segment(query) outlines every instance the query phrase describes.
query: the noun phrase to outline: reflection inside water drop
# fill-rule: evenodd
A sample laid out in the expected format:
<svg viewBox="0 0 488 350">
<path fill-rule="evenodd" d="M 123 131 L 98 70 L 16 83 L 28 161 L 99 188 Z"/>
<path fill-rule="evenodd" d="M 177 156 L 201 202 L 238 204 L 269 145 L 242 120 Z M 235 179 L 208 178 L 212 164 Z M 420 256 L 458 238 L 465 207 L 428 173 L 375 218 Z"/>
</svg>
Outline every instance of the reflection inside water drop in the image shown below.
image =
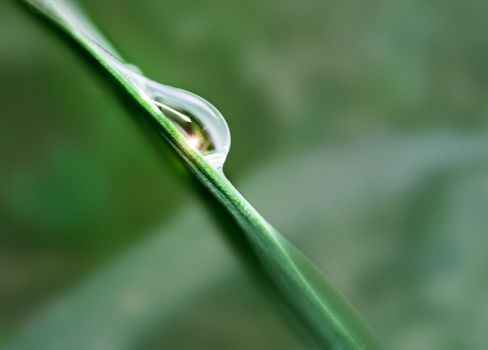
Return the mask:
<svg viewBox="0 0 488 350">
<path fill-rule="evenodd" d="M 188 143 L 191 147 L 197 150 L 204 155 L 212 153 L 216 151 L 214 140 L 205 127 L 201 125 L 199 120 L 192 114 L 185 110 L 174 108 L 167 104 L 167 102 L 163 101 L 159 98 L 155 98 L 154 102 L 160 109 L 161 112 L 172 121 L 177 128 L 185 135 Z"/>
</svg>

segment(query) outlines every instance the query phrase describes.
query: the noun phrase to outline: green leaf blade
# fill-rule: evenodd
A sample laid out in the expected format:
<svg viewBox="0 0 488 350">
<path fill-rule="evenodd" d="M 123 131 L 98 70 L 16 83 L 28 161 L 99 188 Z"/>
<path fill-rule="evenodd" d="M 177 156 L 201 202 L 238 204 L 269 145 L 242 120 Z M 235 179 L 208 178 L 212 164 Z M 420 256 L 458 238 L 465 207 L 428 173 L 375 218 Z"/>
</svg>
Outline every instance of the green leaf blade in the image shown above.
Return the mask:
<svg viewBox="0 0 488 350">
<path fill-rule="evenodd" d="M 146 99 L 140 93 L 129 77 L 121 72 L 114 63 L 113 59 L 122 60 L 119 54 L 80 11 L 69 1 L 41 0 L 26 0 L 24 1 L 73 39 L 85 51 L 95 59 L 98 63 L 145 112 L 148 117 L 159 126 L 160 133 L 181 157 L 192 172 L 226 209 L 242 229 L 261 264 L 303 324 L 317 340 L 322 348 L 353 349 L 372 349 L 378 347 L 378 342 L 374 334 L 357 313 L 311 262 L 266 221 L 225 177 L 223 173 L 209 165 L 201 155 L 187 144 L 184 138 L 169 120 L 154 111 Z"/>
</svg>

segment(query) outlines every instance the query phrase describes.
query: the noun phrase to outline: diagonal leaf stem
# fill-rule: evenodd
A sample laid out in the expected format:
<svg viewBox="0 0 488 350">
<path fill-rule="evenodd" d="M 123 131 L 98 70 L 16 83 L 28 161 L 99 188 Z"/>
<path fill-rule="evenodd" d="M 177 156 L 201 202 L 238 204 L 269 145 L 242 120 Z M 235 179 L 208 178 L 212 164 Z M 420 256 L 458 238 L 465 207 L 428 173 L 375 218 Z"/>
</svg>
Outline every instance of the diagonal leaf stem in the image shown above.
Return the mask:
<svg viewBox="0 0 488 350">
<path fill-rule="evenodd" d="M 372 349 L 378 347 L 377 338 L 353 308 L 346 302 L 342 296 L 327 280 L 314 265 L 265 220 L 220 171 L 211 166 L 198 152 L 191 147 L 173 124 L 163 115 L 155 111 L 151 103 L 121 66 L 125 63 L 117 52 L 73 2 L 66 0 L 22 0 L 43 17 L 74 40 L 84 51 L 93 57 L 145 112 L 149 118 L 158 123 L 160 132 L 164 138 L 178 153 L 193 173 L 227 210 L 241 228 L 264 269 L 310 333 L 315 336 L 321 348 L 346 349 Z"/>
</svg>

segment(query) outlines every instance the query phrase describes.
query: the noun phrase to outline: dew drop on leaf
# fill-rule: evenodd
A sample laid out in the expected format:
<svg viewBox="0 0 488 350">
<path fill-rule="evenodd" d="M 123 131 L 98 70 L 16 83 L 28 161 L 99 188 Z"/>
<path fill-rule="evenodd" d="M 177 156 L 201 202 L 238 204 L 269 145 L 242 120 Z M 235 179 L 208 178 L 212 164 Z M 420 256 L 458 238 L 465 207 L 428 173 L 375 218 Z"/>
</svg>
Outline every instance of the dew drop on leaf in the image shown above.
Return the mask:
<svg viewBox="0 0 488 350">
<path fill-rule="evenodd" d="M 165 116 L 185 138 L 187 145 L 199 152 L 211 166 L 221 171 L 230 148 L 231 137 L 229 129 L 223 116 L 211 103 L 199 96 L 188 91 L 159 83 L 149 79 L 143 75 L 141 71 L 126 63 L 118 62 L 117 66 L 124 75 L 126 79 L 132 83 L 153 107 L 158 112 Z"/>
<path fill-rule="evenodd" d="M 143 81 L 143 88 L 159 111 L 167 117 L 180 132 L 184 135 L 188 145 L 201 153 L 204 158 L 214 167 L 220 169 L 222 168 L 230 148 L 230 133 L 226 121 L 219 111 L 211 104 L 207 101 L 199 96 L 187 91 L 158 83 L 145 78 Z"/>
</svg>

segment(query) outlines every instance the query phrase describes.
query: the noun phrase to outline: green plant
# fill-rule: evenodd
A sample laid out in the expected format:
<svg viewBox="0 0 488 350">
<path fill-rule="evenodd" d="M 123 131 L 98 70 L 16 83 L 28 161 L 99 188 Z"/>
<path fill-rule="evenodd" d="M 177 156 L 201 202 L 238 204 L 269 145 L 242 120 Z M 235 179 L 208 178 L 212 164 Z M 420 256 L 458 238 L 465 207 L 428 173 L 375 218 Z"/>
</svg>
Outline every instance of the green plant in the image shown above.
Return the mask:
<svg viewBox="0 0 488 350">
<path fill-rule="evenodd" d="M 190 170 L 229 212 L 242 229 L 261 264 L 305 326 L 324 348 L 336 348 L 359 349 L 377 347 L 377 341 L 368 327 L 335 289 L 307 258 L 305 257 L 267 222 L 245 199 L 224 176 L 220 169 L 209 163 L 203 155 L 189 144 L 188 140 L 175 123 L 162 113 L 158 113 L 151 102 L 141 93 L 130 72 L 120 69 L 120 64 L 125 64 L 115 50 L 80 11 L 71 2 L 50 0 L 24 0 L 28 4 L 65 34 L 98 63 L 113 81 L 121 87 L 151 121 L 164 138 L 181 157 Z"/>
</svg>

